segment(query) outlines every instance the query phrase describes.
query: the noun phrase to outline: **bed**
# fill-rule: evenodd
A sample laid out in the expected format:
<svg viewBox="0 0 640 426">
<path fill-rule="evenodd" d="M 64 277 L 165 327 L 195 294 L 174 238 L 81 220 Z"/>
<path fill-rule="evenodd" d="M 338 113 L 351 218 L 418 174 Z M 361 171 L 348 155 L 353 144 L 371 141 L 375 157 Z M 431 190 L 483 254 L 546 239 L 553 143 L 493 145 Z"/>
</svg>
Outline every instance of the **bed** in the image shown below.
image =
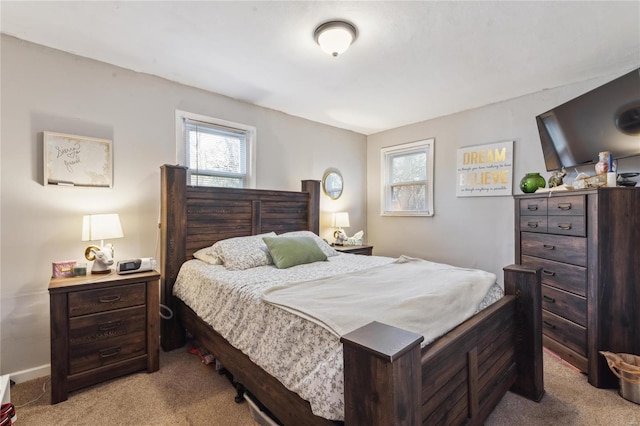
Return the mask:
<svg viewBox="0 0 640 426">
<path fill-rule="evenodd" d="M 374 321 L 342 336 L 344 383 L 344 425 L 482 424 L 508 389 L 538 401 L 544 393 L 542 375 L 540 271 L 513 265 L 504 268 L 504 297 L 424 347 L 421 335 Z M 232 345 L 182 301 L 174 296 L 174 287 L 180 268 L 197 251 L 224 239 L 274 232 L 278 234 L 304 230 L 319 234 L 319 181 L 302 181 L 302 192 L 243 189 L 188 187 L 185 167 L 164 165 L 162 169 L 161 251 L 162 303 L 173 309 L 175 316 L 161 323 L 161 341 L 164 351 L 184 346 L 186 329 L 224 365 L 225 369 L 285 425 L 326 425 L 342 423 L 312 414 L 310 403 L 288 388 Z"/>
</svg>

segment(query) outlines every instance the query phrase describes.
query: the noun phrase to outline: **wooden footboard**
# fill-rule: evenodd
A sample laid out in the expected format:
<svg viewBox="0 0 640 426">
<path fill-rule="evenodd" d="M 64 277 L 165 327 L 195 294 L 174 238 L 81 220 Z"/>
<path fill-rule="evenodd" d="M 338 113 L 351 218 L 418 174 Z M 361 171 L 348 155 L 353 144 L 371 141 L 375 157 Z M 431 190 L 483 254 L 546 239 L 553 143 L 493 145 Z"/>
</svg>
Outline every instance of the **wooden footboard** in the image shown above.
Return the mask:
<svg viewBox="0 0 640 426">
<path fill-rule="evenodd" d="M 482 424 L 509 388 L 533 400 L 539 401 L 543 394 L 541 327 L 541 299 L 540 272 L 513 265 L 505 269 L 505 289 L 508 295 L 426 347 L 420 353 L 418 335 L 408 336 L 406 331 L 378 324 L 371 324 L 343 337 L 345 364 L 345 420 L 347 425 L 415 425 L 419 424 L 438 425 Z M 420 364 L 414 361 L 420 355 Z"/>
</svg>

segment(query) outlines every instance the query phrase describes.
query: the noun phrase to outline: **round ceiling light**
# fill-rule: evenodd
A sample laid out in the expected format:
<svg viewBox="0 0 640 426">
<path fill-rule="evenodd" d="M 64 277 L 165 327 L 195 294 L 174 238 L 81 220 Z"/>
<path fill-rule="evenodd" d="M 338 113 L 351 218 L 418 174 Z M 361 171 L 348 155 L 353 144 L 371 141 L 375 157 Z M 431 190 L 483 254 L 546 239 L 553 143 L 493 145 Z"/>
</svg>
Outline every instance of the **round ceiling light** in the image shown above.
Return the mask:
<svg viewBox="0 0 640 426">
<path fill-rule="evenodd" d="M 335 57 L 347 50 L 357 37 L 357 31 L 355 26 L 345 21 L 329 21 L 318 26 L 314 33 L 315 40 L 322 49 L 325 52 Z"/>
</svg>

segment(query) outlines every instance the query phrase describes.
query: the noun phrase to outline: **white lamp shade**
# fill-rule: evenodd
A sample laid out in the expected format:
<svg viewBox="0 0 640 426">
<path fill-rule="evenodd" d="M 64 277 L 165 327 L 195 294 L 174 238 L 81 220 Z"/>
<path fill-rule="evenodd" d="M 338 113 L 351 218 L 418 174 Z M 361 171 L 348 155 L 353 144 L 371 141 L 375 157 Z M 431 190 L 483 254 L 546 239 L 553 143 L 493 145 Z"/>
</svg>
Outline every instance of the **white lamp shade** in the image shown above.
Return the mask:
<svg viewBox="0 0 640 426">
<path fill-rule="evenodd" d="M 347 212 L 335 212 L 334 217 L 335 227 L 340 228 L 350 227 L 349 219 L 349 216 Z"/>
<path fill-rule="evenodd" d="M 315 32 L 315 37 L 316 41 L 323 51 L 335 57 L 347 50 L 356 38 L 356 30 L 354 26 L 344 21 L 331 21 L 333 22 L 328 22 L 318 27 Z"/>
<path fill-rule="evenodd" d="M 99 214 L 95 215 L 87 215 L 83 216 L 82 241 L 92 241 L 119 238 L 124 237 L 118 213 L 117 214 Z"/>
</svg>

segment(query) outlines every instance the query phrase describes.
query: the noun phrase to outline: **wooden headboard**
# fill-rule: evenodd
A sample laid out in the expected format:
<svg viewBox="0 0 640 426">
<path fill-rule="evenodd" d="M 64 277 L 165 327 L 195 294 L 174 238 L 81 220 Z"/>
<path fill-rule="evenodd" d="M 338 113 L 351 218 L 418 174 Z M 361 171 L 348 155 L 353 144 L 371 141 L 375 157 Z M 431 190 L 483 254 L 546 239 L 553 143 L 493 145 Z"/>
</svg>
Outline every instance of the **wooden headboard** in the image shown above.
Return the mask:
<svg viewBox="0 0 640 426">
<path fill-rule="evenodd" d="M 319 208 L 320 180 L 302 180 L 302 192 L 212 187 L 196 187 L 187 185 L 187 168 L 182 166 L 162 165 L 161 170 L 161 301 L 163 305 L 173 308 L 172 295 L 173 287 L 182 263 L 192 258 L 193 253 L 220 240 L 234 237 L 254 235 L 273 231 L 279 233 L 301 230 L 309 230 L 319 234 Z M 176 339 L 182 340 L 182 331 L 174 316 L 171 320 L 162 320 L 161 332 L 163 348 L 176 347 Z M 164 344 L 171 341 L 171 345 Z"/>
</svg>

